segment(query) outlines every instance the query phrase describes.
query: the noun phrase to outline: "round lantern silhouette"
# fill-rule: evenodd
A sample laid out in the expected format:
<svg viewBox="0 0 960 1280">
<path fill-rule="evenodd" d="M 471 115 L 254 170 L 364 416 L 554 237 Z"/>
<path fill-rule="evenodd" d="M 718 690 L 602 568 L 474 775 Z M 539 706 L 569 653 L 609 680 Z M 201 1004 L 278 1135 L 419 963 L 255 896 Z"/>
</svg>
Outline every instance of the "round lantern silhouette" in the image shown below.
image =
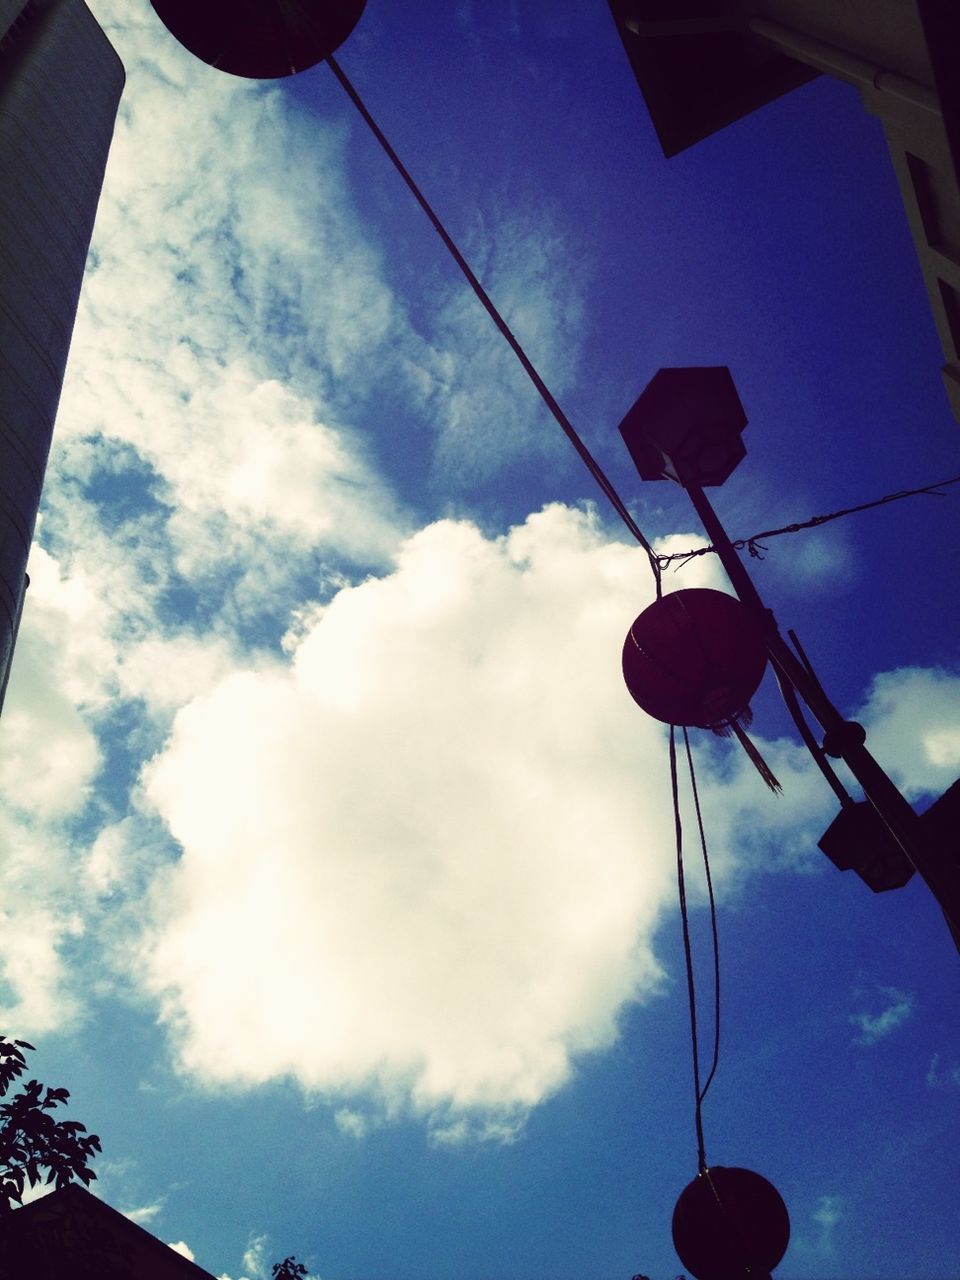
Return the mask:
<svg viewBox="0 0 960 1280">
<path fill-rule="evenodd" d="M 307 69 L 331 55 L 351 34 L 365 8 L 366 0 L 151 0 L 156 13 L 174 37 L 199 59 L 220 70 L 246 78 L 264 79 L 288 76 Z"/>
<path fill-rule="evenodd" d="M 747 717 L 749 700 L 761 682 L 767 659 L 761 618 L 734 597 L 710 588 L 683 589 L 658 599 L 636 618 L 628 633 L 623 650 L 623 674 L 631 695 L 645 712 L 664 723 L 724 730 Z"/>
<path fill-rule="evenodd" d="M 623 673 L 629 692 L 641 708 L 654 718 L 670 725 L 708 728 L 719 734 L 734 734 L 770 789 L 780 791 L 780 784 L 744 730 L 752 715 L 748 703 L 762 680 L 767 660 L 763 617 L 723 591 L 692 587 L 659 598 L 636 618 L 627 635 L 623 650 Z"/>
<path fill-rule="evenodd" d="M 774 1186 L 759 1174 L 743 1168 L 717 1166 L 703 1171 L 683 1190 L 675 1207 L 672 1224 L 674 1246 L 684 1266 L 698 1280 L 766 1280 L 785 1254 L 790 1236 L 789 1216 L 782 1198 Z"/>
</svg>

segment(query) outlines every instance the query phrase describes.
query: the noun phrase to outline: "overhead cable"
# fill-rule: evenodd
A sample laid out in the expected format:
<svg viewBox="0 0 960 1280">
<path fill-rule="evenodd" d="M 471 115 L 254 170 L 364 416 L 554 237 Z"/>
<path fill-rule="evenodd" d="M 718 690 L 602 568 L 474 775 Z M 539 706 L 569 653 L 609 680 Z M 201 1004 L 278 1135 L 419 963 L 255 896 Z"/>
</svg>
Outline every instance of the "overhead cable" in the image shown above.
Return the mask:
<svg viewBox="0 0 960 1280">
<path fill-rule="evenodd" d="M 335 58 L 331 54 L 325 61 L 426 215 L 477 297 L 514 353 L 552 415 L 633 537 L 646 551 L 654 577 L 658 598 L 661 593 L 660 562 L 650 543 L 637 524 L 611 482 L 557 402 L 516 337 L 476 276 L 442 222 L 389 142 Z"/>
<path fill-rule="evenodd" d="M 960 483 L 960 475 L 949 479 L 913 489 L 897 491 L 875 500 L 840 510 L 829 514 L 815 516 L 805 521 L 791 524 L 775 529 L 762 531 L 748 538 L 735 540 L 731 545 L 738 551 L 746 549 L 752 557 L 762 559 L 766 549 L 762 540 L 788 533 L 793 533 L 818 526 L 849 515 L 877 507 L 912 496 L 924 495 L 933 496 L 948 496 L 939 490 Z M 660 570 L 666 569 L 673 562 L 678 566 L 694 558 L 717 552 L 717 548 L 712 544 L 686 551 L 656 556 Z"/>
</svg>

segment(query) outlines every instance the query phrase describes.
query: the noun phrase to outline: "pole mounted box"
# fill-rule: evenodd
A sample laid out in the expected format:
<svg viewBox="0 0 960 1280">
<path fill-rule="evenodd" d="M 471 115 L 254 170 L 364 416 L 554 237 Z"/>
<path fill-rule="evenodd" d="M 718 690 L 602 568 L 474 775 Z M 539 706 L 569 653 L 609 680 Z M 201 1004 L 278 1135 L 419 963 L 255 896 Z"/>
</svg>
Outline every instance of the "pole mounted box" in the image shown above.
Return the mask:
<svg viewBox="0 0 960 1280">
<path fill-rule="evenodd" d="M 876 893 L 903 887 L 914 874 L 913 867 L 873 806 L 868 801 L 861 801 L 843 808 L 819 841 L 818 846 L 839 870 L 853 870 Z"/>
</svg>

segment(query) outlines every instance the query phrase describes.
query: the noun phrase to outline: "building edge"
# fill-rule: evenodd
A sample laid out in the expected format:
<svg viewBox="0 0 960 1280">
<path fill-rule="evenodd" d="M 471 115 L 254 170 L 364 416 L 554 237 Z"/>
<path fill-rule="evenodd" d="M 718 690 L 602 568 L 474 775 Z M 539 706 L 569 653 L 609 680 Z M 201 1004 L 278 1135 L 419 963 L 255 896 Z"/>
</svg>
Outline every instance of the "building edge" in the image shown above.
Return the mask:
<svg viewBox="0 0 960 1280">
<path fill-rule="evenodd" d="M 0 0 L 0 691 L 6 691 L 24 597 L 27 564 L 88 252 L 125 76 L 121 59 L 83 0 Z"/>
</svg>

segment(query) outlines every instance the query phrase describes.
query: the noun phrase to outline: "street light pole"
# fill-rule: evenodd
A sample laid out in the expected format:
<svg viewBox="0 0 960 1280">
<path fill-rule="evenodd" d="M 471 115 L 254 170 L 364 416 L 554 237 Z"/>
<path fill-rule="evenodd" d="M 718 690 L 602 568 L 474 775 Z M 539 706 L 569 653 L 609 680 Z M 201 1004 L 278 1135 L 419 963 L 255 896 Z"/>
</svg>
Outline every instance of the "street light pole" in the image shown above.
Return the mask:
<svg viewBox="0 0 960 1280">
<path fill-rule="evenodd" d="M 902 886 L 916 870 L 932 892 L 960 949 L 960 864 L 942 834 L 956 813 L 960 817 L 960 795 L 951 790 L 935 804 L 944 810 L 933 823 L 919 816 L 867 748 L 863 726 L 845 719 L 829 699 L 802 652 L 789 648 L 704 492 L 704 486 L 722 485 L 746 454 L 741 438 L 747 419 L 728 368 L 721 367 L 660 369 L 620 424 L 620 431 L 643 480 L 671 480 L 685 488 L 739 599 L 760 620 L 767 652 L 788 708 L 806 744 L 841 801 L 841 812 L 819 844 L 838 867 L 854 869 L 875 892 Z M 867 801 L 854 803 L 824 757 L 842 758 L 862 788 Z M 817 745 L 797 703 L 800 697 L 824 730 L 822 749 Z"/>
<path fill-rule="evenodd" d="M 739 599 L 763 617 L 768 656 L 778 672 L 798 693 L 823 728 L 825 753 L 844 761 L 903 853 L 936 897 L 955 936 L 960 932 L 960 884 L 928 846 L 918 815 L 865 746 L 865 732 L 859 724 L 844 719 L 820 685 L 783 639 L 773 613 L 766 607 L 702 487 L 681 474 L 680 478 Z"/>
</svg>

